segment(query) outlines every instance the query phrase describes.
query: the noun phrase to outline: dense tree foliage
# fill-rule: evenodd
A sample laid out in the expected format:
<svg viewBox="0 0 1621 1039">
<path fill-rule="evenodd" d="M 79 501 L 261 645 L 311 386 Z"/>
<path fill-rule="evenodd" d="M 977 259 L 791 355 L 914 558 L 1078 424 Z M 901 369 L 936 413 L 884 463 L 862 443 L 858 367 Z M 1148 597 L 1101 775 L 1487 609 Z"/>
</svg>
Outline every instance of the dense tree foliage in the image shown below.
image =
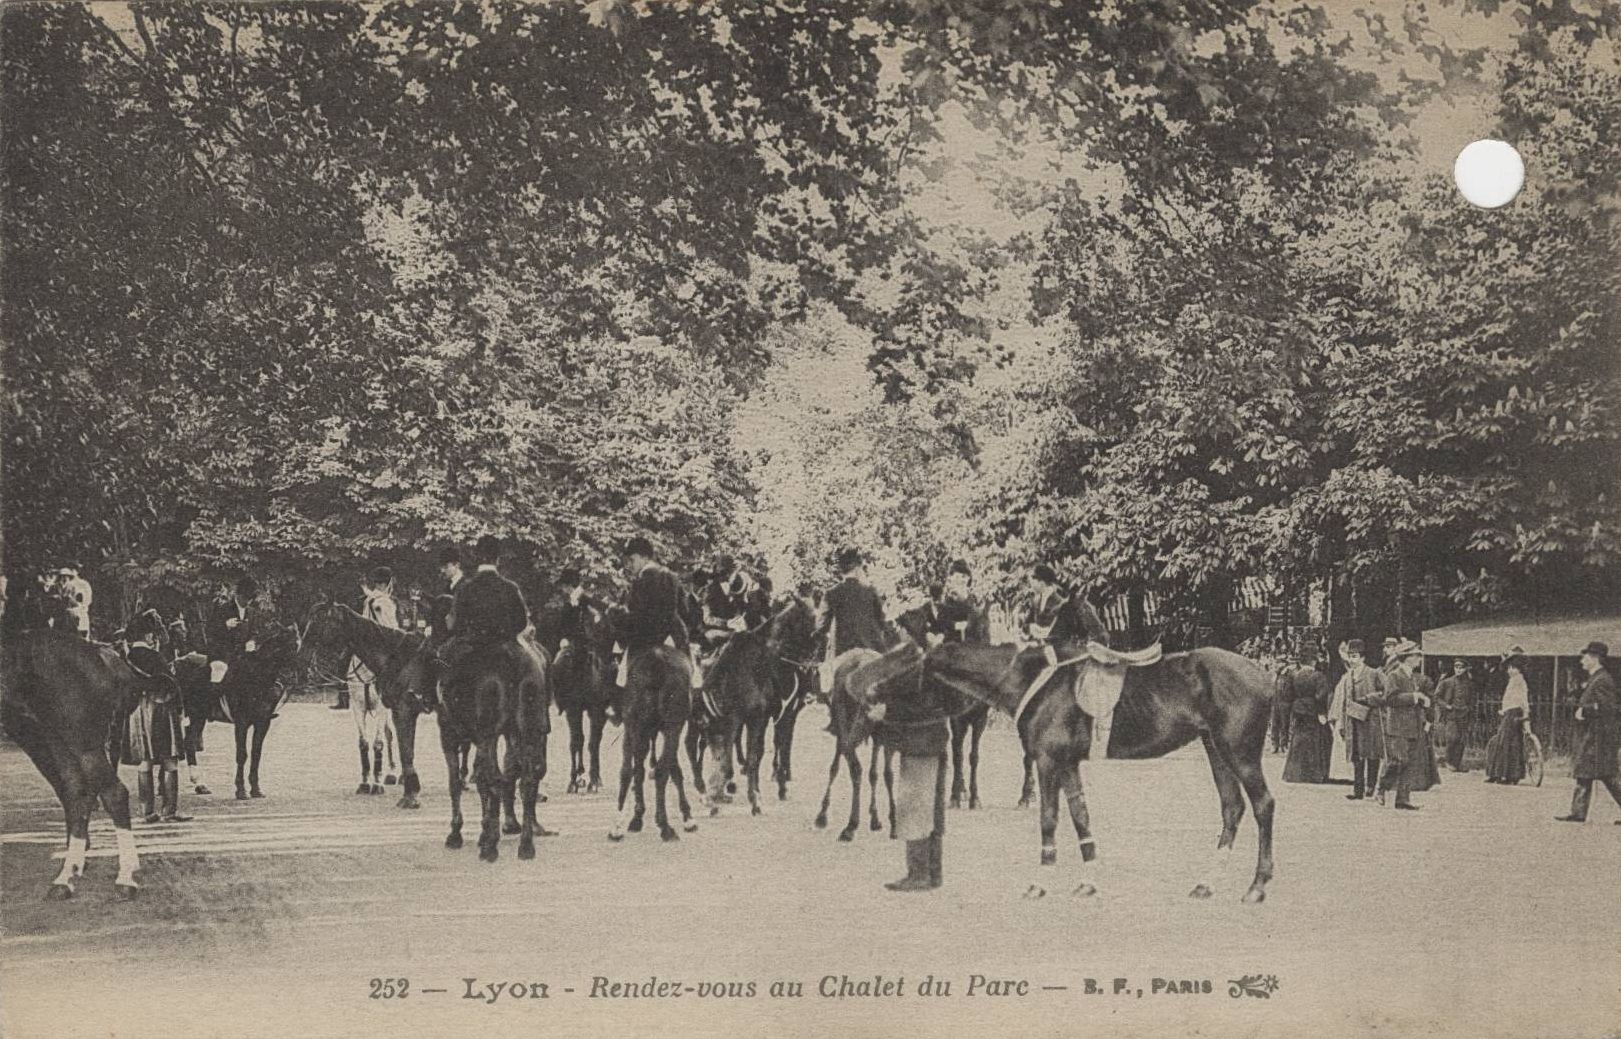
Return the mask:
<svg viewBox="0 0 1621 1039">
<path fill-rule="evenodd" d="M 1098 593 L 1154 592 L 1168 611 L 1219 623 L 1237 581 L 1262 574 L 1295 591 L 1332 579 L 1372 589 L 1397 617 L 1419 591 L 1465 610 L 1613 603 L 1621 559 L 1617 221 L 1621 96 L 1615 18 L 1570 6 L 1470 2 L 1382 13 L 1315 4 L 895 0 L 733 5 L 593 0 L 544 4 L 9 5 L 0 21 L 4 134 L 4 547 L 12 569 L 76 558 L 133 596 L 161 583 L 192 588 L 246 567 L 288 581 L 349 579 L 368 560 L 422 568 L 434 547 L 498 531 L 536 579 L 571 563 L 606 581 L 623 537 L 644 531 L 682 563 L 728 549 L 767 559 L 778 583 L 824 579 L 837 546 L 865 545 L 891 591 L 911 592 L 960 554 L 1001 592 L 1046 558 Z M 1425 153 L 1436 112 L 1489 97 L 1479 128 L 1517 143 L 1532 168 L 1527 191 L 1501 212 L 1469 208 Z M 1492 29 L 1473 50 L 1451 43 L 1460 18 Z"/>
</svg>

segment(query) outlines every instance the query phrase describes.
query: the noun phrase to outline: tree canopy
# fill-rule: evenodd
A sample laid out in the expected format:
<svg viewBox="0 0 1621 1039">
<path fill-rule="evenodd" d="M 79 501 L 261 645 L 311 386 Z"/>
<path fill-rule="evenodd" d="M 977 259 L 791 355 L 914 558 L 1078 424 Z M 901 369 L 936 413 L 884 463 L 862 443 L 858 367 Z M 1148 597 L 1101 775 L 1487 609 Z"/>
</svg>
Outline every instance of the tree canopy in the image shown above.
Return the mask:
<svg viewBox="0 0 1621 1039">
<path fill-rule="evenodd" d="M 735 5 L 573 0 L 547 4 L 9 5 L 0 16 L 0 100 L 3 104 L 4 545 L 9 569 L 76 559 L 133 597 L 162 583 L 194 588 L 246 568 L 289 583 L 351 574 L 370 560 L 419 566 L 435 547 L 501 533 L 542 576 L 573 564 L 608 582 L 623 538 L 645 532 L 677 563 L 726 551 L 760 558 L 782 585 L 825 578 L 841 544 L 866 547 L 891 590 L 916 590 L 961 555 L 1000 593 L 1045 559 L 1096 593 L 1153 592 L 1171 613 L 1218 615 L 1240 580 L 1263 575 L 1295 590 L 1329 579 L 1387 588 L 1397 616 L 1420 588 L 1455 611 L 1613 604 L 1621 562 L 1617 192 L 1621 95 L 1616 18 L 1563 5 L 1340 5 L 1130 0 L 1104 5 L 895 0 Z M 1522 150 L 1532 173 L 1519 200 L 1487 213 L 1458 197 L 1428 132 L 1459 113 Z"/>
</svg>

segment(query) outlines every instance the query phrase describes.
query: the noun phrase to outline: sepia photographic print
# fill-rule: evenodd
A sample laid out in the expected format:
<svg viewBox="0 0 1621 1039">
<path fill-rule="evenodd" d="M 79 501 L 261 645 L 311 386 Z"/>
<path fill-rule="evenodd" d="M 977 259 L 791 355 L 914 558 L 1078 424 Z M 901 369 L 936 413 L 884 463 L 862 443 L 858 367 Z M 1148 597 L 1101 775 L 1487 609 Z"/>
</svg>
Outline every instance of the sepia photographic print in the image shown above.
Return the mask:
<svg viewBox="0 0 1621 1039">
<path fill-rule="evenodd" d="M 1621 7 L 1611 0 L 514 0 L 498 2 L 11 2 L 0 14 L 0 1035 L 15 1037 L 773 1036 L 1619 1039 L 1621 1007 Z"/>
</svg>

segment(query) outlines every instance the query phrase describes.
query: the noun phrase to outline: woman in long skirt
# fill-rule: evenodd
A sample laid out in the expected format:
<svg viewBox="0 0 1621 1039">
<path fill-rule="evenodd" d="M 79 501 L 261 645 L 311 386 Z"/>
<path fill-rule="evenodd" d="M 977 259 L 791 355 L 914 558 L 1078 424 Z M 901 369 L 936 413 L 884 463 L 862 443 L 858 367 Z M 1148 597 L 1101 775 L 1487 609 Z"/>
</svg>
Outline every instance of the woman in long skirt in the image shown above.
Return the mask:
<svg viewBox="0 0 1621 1039">
<path fill-rule="evenodd" d="M 1440 775 L 1434 741 L 1435 722 L 1437 709 L 1435 705 L 1435 681 L 1428 676 L 1421 673 L 1415 676 L 1420 692 L 1430 698 L 1430 704 L 1424 711 L 1423 734 L 1415 744 L 1407 765 L 1407 777 L 1411 791 L 1419 792 L 1428 790 L 1440 784 Z"/>
<path fill-rule="evenodd" d="M 1504 662 L 1509 674 L 1501 705 L 1499 729 L 1487 746 L 1486 782 L 1510 785 L 1519 783 L 1526 775 L 1526 758 L 1523 734 L 1523 729 L 1529 710 L 1529 693 L 1523 672 L 1524 660 L 1518 653 L 1511 653 Z"/>
<path fill-rule="evenodd" d="M 1290 783 L 1328 783 L 1333 745 L 1333 734 L 1326 722 L 1332 690 L 1327 676 L 1312 666 L 1303 666 L 1285 672 L 1280 678 L 1279 700 L 1288 712 L 1290 736 L 1283 780 Z"/>
</svg>

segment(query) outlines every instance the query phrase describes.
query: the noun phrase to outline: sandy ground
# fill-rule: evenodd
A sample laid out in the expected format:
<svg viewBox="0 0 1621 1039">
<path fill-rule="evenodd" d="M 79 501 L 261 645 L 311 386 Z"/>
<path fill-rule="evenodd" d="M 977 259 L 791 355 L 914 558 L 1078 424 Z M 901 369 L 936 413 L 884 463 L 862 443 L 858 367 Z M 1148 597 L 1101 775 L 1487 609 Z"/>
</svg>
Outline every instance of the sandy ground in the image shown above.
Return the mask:
<svg viewBox="0 0 1621 1039">
<path fill-rule="evenodd" d="M 1215 869 L 1216 898 L 1188 899 L 1219 828 L 1217 798 L 1199 749 L 1160 760 L 1087 765 L 1086 781 L 1101 852 L 1095 899 L 1067 895 L 1079 867 L 1072 830 L 1061 828 L 1057 871 L 1037 869 L 1036 813 L 1013 808 L 1020 782 L 1018 745 L 1005 724 L 986 733 L 981 773 L 986 809 L 950 813 L 945 888 L 931 895 L 893 895 L 880 886 L 902 870 L 899 845 L 864 828 L 851 845 L 833 839 L 849 795 L 841 778 L 830 830 L 812 827 L 831 744 L 818 707 L 801 719 L 790 798 L 756 819 L 734 806 L 673 845 L 646 831 L 612 845 L 608 795 L 562 795 L 566 734 L 555 730 L 543 822 L 563 832 L 522 863 L 510 837 L 497 864 L 477 861 L 474 822 L 462 851 L 445 850 L 444 769 L 431 719 L 424 724 L 424 809 L 402 812 L 390 797 L 358 797 L 350 720 L 317 704 L 289 704 L 267 743 L 263 801 L 187 797 L 193 823 L 137 827 L 143 847 L 142 899 L 114 901 L 111 826 L 97 816 L 88 875 L 67 905 L 42 900 L 61 853 L 61 815 L 47 787 L 16 747 L 0 743 L 2 1022 L 5 1036 L 437 1036 L 472 1028 L 486 1034 L 625 1035 L 628 1028 L 733 1035 L 1292 1035 L 1616 1036 L 1621 1033 L 1621 829 L 1607 800 L 1584 828 L 1552 821 L 1568 805 L 1569 780 L 1551 773 L 1542 788 L 1502 789 L 1451 773 L 1408 814 L 1344 801 L 1344 788 L 1281 785 L 1282 757 L 1265 759 L 1279 802 L 1277 877 L 1263 906 L 1239 903 L 1254 863 L 1255 827 L 1246 819 L 1236 854 Z M 822 996 L 823 977 L 873 978 L 904 984 L 902 996 Z M 229 732 L 212 726 L 205 770 L 217 792 L 228 789 Z M 596 984 L 680 982 L 675 997 L 591 996 Z M 542 998 L 467 999 L 469 979 L 476 990 L 501 982 Z M 974 974 L 1006 983 L 1007 994 L 967 993 Z M 1276 980 L 1265 999 L 1232 987 L 1245 977 Z M 713 996 L 710 984 L 754 984 L 754 995 Z M 1042 873 L 1051 896 L 1035 902 L 1019 896 Z M 949 996 L 917 994 L 928 977 L 951 984 Z M 804 995 L 772 995 L 773 982 L 800 982 Z M 403 999 L 375 979 L 407 979 Z M 618 745 L 605 749 L 605 773 L 616 772 Z"/>
</svg>

